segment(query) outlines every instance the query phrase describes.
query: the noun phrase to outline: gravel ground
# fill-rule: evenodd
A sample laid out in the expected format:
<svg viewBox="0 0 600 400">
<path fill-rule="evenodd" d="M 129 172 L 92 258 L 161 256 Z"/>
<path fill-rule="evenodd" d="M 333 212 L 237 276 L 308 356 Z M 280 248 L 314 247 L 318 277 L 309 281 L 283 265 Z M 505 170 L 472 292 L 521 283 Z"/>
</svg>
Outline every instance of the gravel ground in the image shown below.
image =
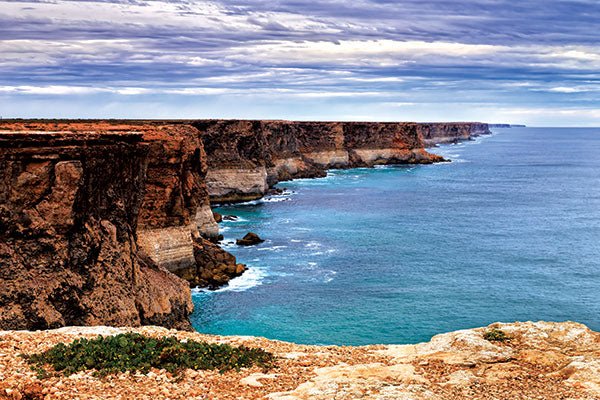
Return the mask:
<svg viewBox="0 0 600 400">
<path fill-rule="evenodd" d="M 507 342 L 489 342 L 483 339 L 484 328 L 454 332 L 436 336 L 430 342 L 416 345 L 394 346 L 377 345 L 360 347 L 306 346 L 254 337 L 220 337 L 153 327 L 132 328 L 74 327 L 35 332 L 19 331 L 0 331 L 0 399 L 259 399 L 347 399 L 368 398 L 391 399 L 600 399 L 600 335 L 579 324 L 571 323 L 530 323 L 496 324 L 512 338 Z M 180 339 L 190 339 L 262 348 L 277 355 L 277 367 L 269 371 L 263 371 L 258 367 L 226 372 L 186 370 L 177 377 L 163 370 L 152 370 L 147 374 L 122 373 L 101 378 L 94 377 L 91 371 L 66 377 L 53 374 L 41 379 L 19 355 L 40 352 L 60 342 L 69 343 L 78 337 L 93 337 L 131 331 L 154 337 L 176 336 Z"/>
</svg>

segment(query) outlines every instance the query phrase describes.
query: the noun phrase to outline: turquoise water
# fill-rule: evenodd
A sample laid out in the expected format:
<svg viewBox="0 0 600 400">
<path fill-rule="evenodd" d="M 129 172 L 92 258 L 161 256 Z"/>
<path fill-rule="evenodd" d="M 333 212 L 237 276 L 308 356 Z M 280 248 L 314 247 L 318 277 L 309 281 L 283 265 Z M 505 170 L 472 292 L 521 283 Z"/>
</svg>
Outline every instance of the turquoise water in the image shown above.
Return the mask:
<svg viewBox="0 0 600 400">
<path fill-rule="evenodd" d="M 439 147 L 435 151 L 455 161 L 451 163 L 428 166 L 393 167 L 331 171 L 326 178 L 281 183 L 290 193 L 247 204 L 221 207 L 218 212 L 240 216 L 240 220 L 222 224 L 226 241 L 241 237 L 248 231 L 256 232 L 267 241 L 255 247 L 242 248 L 234 245 L 225 246 L 251 269 L 243 276 L 233 281 L 231 286 L 215 292 L 195 292 L 196 310 L 191 320 L 198 331 L 218 334 L 257 335 L 300 343 L 329 344 L 416 343 L 437 333 L 484 325 L 497 321 L 534 320 L 576 320 L 600 331 L 600 129 L 513 128 L 496 130 L 496 134 L 471 142 Z"/>
</svg>

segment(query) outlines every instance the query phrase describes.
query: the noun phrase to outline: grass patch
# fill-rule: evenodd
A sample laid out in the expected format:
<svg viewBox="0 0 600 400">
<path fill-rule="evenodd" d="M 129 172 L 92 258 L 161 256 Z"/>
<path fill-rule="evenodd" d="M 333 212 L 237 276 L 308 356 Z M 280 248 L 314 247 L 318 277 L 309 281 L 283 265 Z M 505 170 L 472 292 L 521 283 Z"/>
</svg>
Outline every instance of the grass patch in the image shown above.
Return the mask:
<svg viewBox="0 0 600 400">
<path fill-rule="evenodd" d="M 483 336 L 485 340 L 492 341 L 501 342 L 508 341 L 510 338 L 503 331 L 496 328 L 492 328 L 484 333 Z"/>
<path fill-rule="evenodd" d="M 99 337 L 92 339 L 80 338 L 69 344 L 60 343 L 45 352 L 23 356 L 35 371 L 42 372 L 48 364 L 57 372 L 67 375 L 87 370 L 95 370 L 95 375 L 100 376 L 126 371 L 147 373 L 151 368 L 164 369 L 174 374 L 188 368 L 196 370 L 218 370 L 222 372 L 254 366 L 255 365 L 267 369 L 274 367 L 275 359 L 274 355 L 261 349 L 242 346 L 236 347 L 226 344 L 212 344 L 190 340 L 181 341 L 175 337 L 152 338 L 135 333 L 127 333 L 114 336 Z"/>
</svg>

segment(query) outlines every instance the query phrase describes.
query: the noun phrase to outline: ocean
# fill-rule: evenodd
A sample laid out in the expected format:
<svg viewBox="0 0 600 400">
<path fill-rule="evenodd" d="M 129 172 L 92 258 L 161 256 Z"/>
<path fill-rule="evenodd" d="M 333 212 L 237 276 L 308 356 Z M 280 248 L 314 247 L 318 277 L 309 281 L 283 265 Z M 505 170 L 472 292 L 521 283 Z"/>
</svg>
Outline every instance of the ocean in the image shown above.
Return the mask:
<svg viewBox="0 0 600 400">
<path fill-rule="evenodd" d="M 217 212 L 239 216 L 238 220 L 221 223 L 227 249 L 250 269 L 227 287 L 211 292 L 194 289 L 192 324 L 199 332 L 227 335 L 252 335 L 307 344 L 355 345 L 423 342 L 438 333 L 486 325 L 498 321 L 506 322 L 531 320 L 578 321 L 600 331 L 600 128 L 512 128 L 493 130 L 495 134 L 459 144 L 441 146 L 431 150 L 453 161 L 449 163 L 417 166 L 390 166 L 369 169 L 331 170 L 325 178 L 283 182 L 277 186 L 286 189 L 285 194 L 243 204 L 219 207 Z M 257 233 L 267 241 L 254 247 L 239 247 L 231 243 L 249 231 Z"/>
</svg>

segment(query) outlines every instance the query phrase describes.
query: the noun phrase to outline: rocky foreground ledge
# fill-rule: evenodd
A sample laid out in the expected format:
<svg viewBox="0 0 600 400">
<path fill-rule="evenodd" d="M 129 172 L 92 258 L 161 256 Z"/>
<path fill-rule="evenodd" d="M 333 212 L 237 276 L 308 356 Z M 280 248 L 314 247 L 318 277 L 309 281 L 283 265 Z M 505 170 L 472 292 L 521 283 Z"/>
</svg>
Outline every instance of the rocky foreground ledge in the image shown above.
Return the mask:
<svg viewBox="0 0 600 400">
<path fill-rule="evenodd" d="M 375 345 L 359 347 L 307 346 L 253 337 L 219 337 L 155 327 L 130 328 L 70 327 L 45 331 L 0 331 L 0 399 L 110 399 L 114 398 L 133 399 L 353 399 L 361 398 L 376 399 L 600 399 L 600 334 L 578 323 L 518 322 L 436 335 L 430 342 L 413 345 Z M 278 356 L 276 368 L 265 373 L 258 368 L 245 369 L 224 373 L 188 370 L 178 377 L 174 377 L 164 371 L 152 370 L 146 375 L 129 373 L 97 378 L 90 373 L 80 373 L 66 377 L 51 377 L 40 380 L 19 355 L 43 351 L 60 342 L 68 343 L 80 336 L 112 335 L 124 332 L 135 332 L 156 337 L 175 335 L 180 339 L 192 339 L 262 348 Z M 494 327 L 510 336 L 508 341 L 497 342 L 486 340 L 484 334 Z"/>
</svg>

